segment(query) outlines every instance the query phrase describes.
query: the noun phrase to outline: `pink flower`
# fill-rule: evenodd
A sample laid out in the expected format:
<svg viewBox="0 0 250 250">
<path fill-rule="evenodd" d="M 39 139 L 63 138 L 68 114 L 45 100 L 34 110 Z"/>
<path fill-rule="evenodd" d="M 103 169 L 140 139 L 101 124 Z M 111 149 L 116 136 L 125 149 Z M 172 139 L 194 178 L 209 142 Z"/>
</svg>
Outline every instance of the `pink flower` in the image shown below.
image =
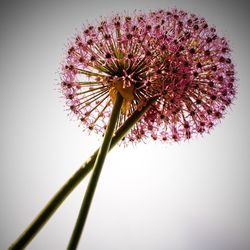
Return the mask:
<svg viewBox="0 0 250 250">
<path fill-rule="evenodd" d="M 70 45 L 66 60 L 63 64 L 61 78 L 62 89 L 70 108 L 79 118 L 86 127 L 102 134 L 105 130 L 117 91 L 124 97 L 118 128 L 136 110 L 146 103 L 150 97 L 158 96 L 158 99 L 135 126 L 127 136 L 125 140 L 138 141 L 148 138 L 158 139 L 162 141 L 178 141 L 182 139 L 190 139 L 193 134 L 202 133 L 209 130 L 224 116 L 226 109 L 232 102 L 236 93 L 235 86 L 234 68 L 230 58 L 230 50 L 227 40 L 218 36 L 214 27 L 209 27 L 204 18 L 174 9 L 170 11 L 162 10 L 145 14 L 137 13 L 133 17 L 116 15 L 110 19 L 105 18 L 95 26 L 90 25 L 81 32 Z"/>
<path fill-rule="evenodd" d="M 63 93 L 72 112 L 76 114 L 85 126 L 92 130 L 103 133 L 106 127 L 117 91 L 124 97 L 122 112 L 119 122 L 119 127 L 126 118 L 135 110 L 143 105 L 147 99 L 159 93 L 159 85 L 157 81 L 158 76 L 156 67 L 158 55 L 161 51 L 156 47 L 155 38 L 151 36 L 151 29 L 156 24 L 150 16 L 144 15 L 137 15 L 133 17 L 117 15 L 110 19 L 103 19 L 97 26 L 87 26 L 75 39 L 68 50 L 67 58 L 62 67 L 61 82 Z"/>
</svg>

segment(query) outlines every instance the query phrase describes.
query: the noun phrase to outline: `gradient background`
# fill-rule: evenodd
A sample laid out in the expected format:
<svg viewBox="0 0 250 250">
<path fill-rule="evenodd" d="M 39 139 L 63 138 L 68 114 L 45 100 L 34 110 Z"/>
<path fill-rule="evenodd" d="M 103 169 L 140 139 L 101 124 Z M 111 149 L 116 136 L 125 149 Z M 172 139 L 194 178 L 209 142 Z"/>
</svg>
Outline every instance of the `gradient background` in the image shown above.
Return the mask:
<svg viewBox="0 0 250 250">
<path fill-rule="evenodd" d="M 225 118 L 210 135 L 184 143 L 174 144 L 164 144 L 151 142 L 127 147 L 117 147 L 109 154 L 101 176 L 79 249 L 113 250 L 245 250 L 250 249 L 249 231 L 250 225 L 250 162 L 249 158 L 250 138 L 249 134 L 250 122 L 249 102 L 250 88 L 248 73 L 250 69 L 249 60 L 250 56 L 249 7 L 246 1 L 163 1 L 158 0 L 146 1 L 131 0 L 123 1 L 55 1 L 1 1 L 0 20 L 0 108 L 1 112 L 0 133 L 1 148 L 0 153 L 0 249 L 5 249 L 26 227 L 49 199 L 101 142 L 95 135 L 89 136 L 83 133 L 77 122 L 67 117 L 63 100 L 56 89 L 58 76 L 57 72 L 64 53 L 65 45 L 86 20 L 93 21 L 101 15 L 106 16 L 115 11 L 140 9 L 144 10 L 173 7 L 175 6 L 204 16 L 210 24 L 216 24 L 219 35 L 227 37 L 231 42 L 239 85 L 237 99 Z M 72 194 L 27 248 L 37 250 L 50 250 L 65 249 L 72 231 L 86 185 L 86 179 Z"/>
</svg>

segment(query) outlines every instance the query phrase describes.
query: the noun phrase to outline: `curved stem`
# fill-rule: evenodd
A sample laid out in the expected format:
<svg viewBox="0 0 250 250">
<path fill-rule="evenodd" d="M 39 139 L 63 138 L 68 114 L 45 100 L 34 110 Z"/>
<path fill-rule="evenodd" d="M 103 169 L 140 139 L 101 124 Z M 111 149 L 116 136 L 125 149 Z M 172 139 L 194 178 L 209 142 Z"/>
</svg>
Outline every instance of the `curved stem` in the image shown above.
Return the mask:
<svg viewBox="0 0 250 250">
<path fill-rule="evenodd" d="M 51 199 L 31 223 L 22 233 L 17 239 L 9 248 L 9 250 L 17 250 L 24 249 L 36 235 L 46 223 L 63 202 L 74 189 L 85 177 L 92 169 L 98 153 L 99 147 L 89 158 L 86 162 L 84 162 L 81 166 L 66 182 Z M 157 97 L 152 97 L 140 111 L 135 111 L 124 123 L 116 132 L 112 139 L 111 145 L 109 149 L 110 150 L 127 134 L 134 125 L 157 99 Z"/>
<path fill-rule="evenodd" d="M 74 250 L 76 249 L 80 239 L 88 214 L 94 195 L 99 178 L 106 156 L 110 147 L 111 142 L 115 127 L 119 118 L 121 108 L 123 99 L 118 91 L 116 98 L 115 104 L 114 104 L 110 119 L 109 118 L 109 123 L 104 136 L 103 142 L 98 153 L 93 169 L 93 173 L 90 179 L 79 213 L 72 235 L 67 249 L 70 250 Z"/>
</svg>

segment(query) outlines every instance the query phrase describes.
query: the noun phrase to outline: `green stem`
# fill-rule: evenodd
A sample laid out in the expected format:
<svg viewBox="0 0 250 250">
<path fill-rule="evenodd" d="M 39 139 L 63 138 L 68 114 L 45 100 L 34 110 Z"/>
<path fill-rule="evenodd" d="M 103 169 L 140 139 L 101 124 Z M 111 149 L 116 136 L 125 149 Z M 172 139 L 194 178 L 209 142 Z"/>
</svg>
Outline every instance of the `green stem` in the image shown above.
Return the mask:
<svg viewBox="0 0 250 250">
<path fill-rule="evenodd" d="M 74 250 L 76 249 L 80 239 L 88 214 L 94 195 L 99 178 L 106 156 L 110 147 L 111 142 L 115 127 L 119 118 L 121 108 L 123 99 L 118 91 L 114 106 L 111 115 L 108 126 L 105 133 L 104 137 L 103 142 L 98 153 L 93 169 L 93 173 L 90 179 L 79 213 L 69 244 L 67 250 Z"/>
<path fill-rule="evenodd" d="M 82 164 L 80 168 L 75 172 L 50 200 L 37 216 L 31 223 L 22 233 L 17 239 L 9 248 L 9 250 L 17 250 L 24 249 L 36 235 L 46 223 L 59 207 L 68 196 L 74 189 L 87 175 L 92 169 L 94 165 L 99 149 L 99 147 L 89 158 L 86 162 Z M 158 98 L 151 98 L 147 103 L 140 111 L 135 111 L 124 123 L 116 132 L 112 139 L 111 145 L 109 150 L 113 148 L 130 130 L 134 125 L 143 115 L 156 100 Z"/>
</svg>

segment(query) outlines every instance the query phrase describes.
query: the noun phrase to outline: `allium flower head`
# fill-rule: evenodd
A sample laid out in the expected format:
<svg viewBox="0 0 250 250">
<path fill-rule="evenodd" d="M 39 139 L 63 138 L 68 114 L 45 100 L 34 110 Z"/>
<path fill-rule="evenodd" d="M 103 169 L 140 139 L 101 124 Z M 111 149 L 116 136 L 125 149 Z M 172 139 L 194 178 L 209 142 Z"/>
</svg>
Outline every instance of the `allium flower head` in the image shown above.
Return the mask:
<svg viewBox="0 0 250 250">
<path fill-rule="evenodd" d="M 137 13 L 132 16 L 115 15 L 112 19 L 104 19 L 96 26 L 89 25 L 76 38 L 69 47 L 66 61 L 63 65 L 62 80 L 62 88 L 71 109 L 89 129 L 104 133 L 116 94 L 120 93 L 124 99 L 118 126 L 136 110 L 141 108 L 150 97 L 158 96 L 157 100 L 145 114 L 126 137 L 129 141 L 137 141 L 149 137 L 166 141 L 178 141 L 182 139 L 190 139 L 193 134 L 202 133 L 209 130 L 224 116 L 226 108 L 232 103 L 236 92 L 235 87 L 234 67 L 230 58 L 230 49 L 226 38 L 217 36 L 215 27 L 209 27 L 205 19 L 186 12 L 174 9 L 170 11 L 162 10 L 145 14 Z"/>
<path fill-rule="evenodd" d="M 151 36 L 152 25 L 156 25 L 150 16 L 142 15 L 137 15 L 133 17 L 117 15 L 109 19 L 104 19 L 96 26 L 87 26 L 75 39 L 69 47 L 66 61 L 63 65 L 62 76 L 61 75 L 63 92 L 67 99 L 71 109 L 90 130 L 94 129 L 98 132 L 104 132 L 117 91 L 122 95 L 123 99 L 122 111 L 119 123 L 120 124 L 135 110 L 139 108 L 148 98 L 160 92 L 157 88 L 161 87 L 157 82 L 157 59 L 158 53 L 155 41 L 155 37 Z"/>
</svg>

